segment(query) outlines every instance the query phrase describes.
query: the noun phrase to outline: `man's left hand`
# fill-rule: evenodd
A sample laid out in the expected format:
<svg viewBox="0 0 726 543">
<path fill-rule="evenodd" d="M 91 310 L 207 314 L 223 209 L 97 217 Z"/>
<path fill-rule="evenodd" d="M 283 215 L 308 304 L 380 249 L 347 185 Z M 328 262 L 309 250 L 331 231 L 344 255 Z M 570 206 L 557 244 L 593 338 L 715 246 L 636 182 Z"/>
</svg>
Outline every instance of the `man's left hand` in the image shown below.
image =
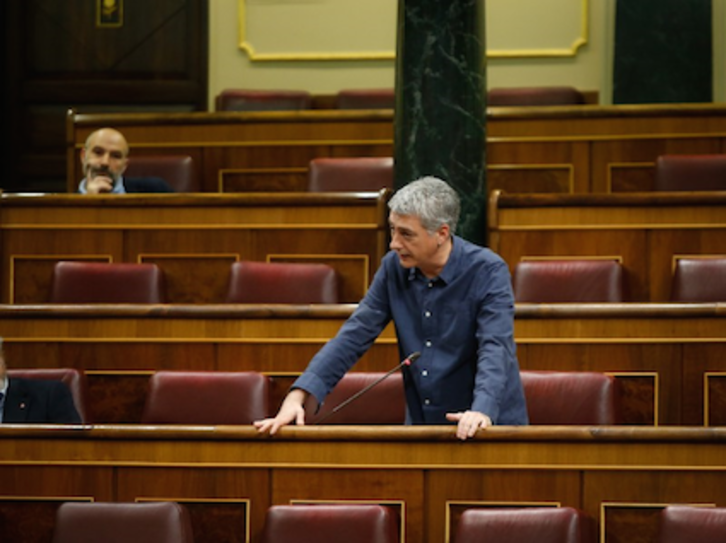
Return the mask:
<svg viewBox="0 0 726 543">
<path fill-rule="evenodd" d="M 463 441 L 474 436 L 479 429 L 488 427 L 492 425 L 491 418 L 481 412 L 473 411 L 466 411 L 457 413 L 448 413 L 446 416 L 447 420 L 457 422 L 457 437 Z"/>
</svg>

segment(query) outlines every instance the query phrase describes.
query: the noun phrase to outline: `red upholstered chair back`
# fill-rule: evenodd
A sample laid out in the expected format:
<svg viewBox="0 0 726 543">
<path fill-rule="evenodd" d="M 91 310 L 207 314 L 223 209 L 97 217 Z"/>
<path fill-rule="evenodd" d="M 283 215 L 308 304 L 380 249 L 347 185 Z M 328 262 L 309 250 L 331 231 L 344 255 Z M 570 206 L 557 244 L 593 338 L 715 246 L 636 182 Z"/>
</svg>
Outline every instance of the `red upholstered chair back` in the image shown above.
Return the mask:
<svg viewBox="0 0 726 543">
<path fill-rule="evenodd" d="M 232 265 L 226 301 L 230 303 L 287 304 L 333 304 L 338 303 L 337 271 L 328 265 L 313 263 L 272 263 L 249 261 L 240 261 Z"/>
<path fill-rule="evenodd" d="M 295 110 L 305 110 L 311 108 L 312 98 L 309 92 L 293 90 L 261 90 L 239 89 L 225 89 L 215 97 L 215 111 L 272 111 Z"/>
<path fill-rule="evenodd" d="M 373 191 L 377 192 L 384 188 L 394 189 L 394 162 L 392 157 L 347 157 L 345 158 L 317 158 L 310 161 L 308 188 L 309 192 L 325 192 L 348 191 L 358 192 Z"/>
<path fill-rule="evenodd" d="M 399 543 L 398 522 L 393 512 L 385 506 L 370 504 L 345 504 L 321 505 L 288 505 L 272 506 L 267 510 L 262 543 Z"/>
<path fill-rule="evenodd" d="M 342 408 L 335 415 L 327 416 L 333 409 L 382 377 L 386 372 L 348 372 L 338 383 L 325 400 L 319 411 L 315 413 L 317 403 L 311 395 L 309 404 L 305 407 L 307 411 L 306 420 L 307 424 L 315 424 L 324 417 L 328 417 L 321 424 L 403 424 L 405 420 L 405 399 L 402 375 L 398 372 L 391 375 Z"/>
<path fill-rule="evenodd" d="M 531 425 L 612 425 L 620 422 L 620 397 L 618 383 L 614 377 L 599 372 L 571 371 L 564 372 L 525 370 L 520 372 Z"/>
<path fill-rule="evenodd" d="M 150 379 L 141 423 L 150 424 L 201 424 L 210 425 L 233 424 L 250 424 L 254 421 L 268 416 L 269 388 L 269 377 L 256 372 L 179 371 L 157 371 Z"/>
<path fill-rule="evenodd" d="M 200 187 L 199 180 L 195 170 L 192 157 L 188 155 L 136 155 L 132 154 L 129 158 L 128 166 L 124 174 L 125 177 L 159 177 L 165 180 L 175 192 L 198 192 Z"/>
<path fill-rule="evenodd" d="M 567 86 L 545 86 L 541 87 L 527 87 L 493 88 L 488 91 L 487 100 L 489 106 L 534 106 L 557 105 L 571 105 L 584 104 L 585 100 L 583 94 L 573 87 Z"/>
<path fill-rule="evenodd" d="M 381 89 L 344 89 L 339 91 L 336 97 L 336 107 L 339 109 L 395 109 L 395 93 L 393 88 L 383 88 Z"/>
<path fill-rule="evenodd" d="M 722 257 L 714 258 L 678 258 L 676 263 L 671 292 L 671 301 L 677 302 L 700 303 L 726 302 L 726 254 Z"/>
<path fill-rule="evenodd" d="M 53 543 L 160 543 L 194 543 L 189 513 L 183 505 L 172 502 L 127 503 L 121 502 L 65 502 L 58 508 L 54 530 Z"/>
<path fill-rule="evenodd" d="M 563 260 L 521 261 L 516 265 L 513 276 L 513 287 L 516 303 L 584 303 L 625 302 L 623 269 L 621 264 L 614 260 L 584 260 Z"/>
<path fill-rule="evenodd" d="M 455 543 L 462 543 L 587 543 L 595 543 L 597 539 L 597 528 L 594 520 L 582 511 L 569 507 L 529 507 L 527 508 L 482 508 L 465 510 L 457 522 Z"/>
<path fill-rule="evenodd" d="M 88 405 L 88 387 L 85 373 L 75 368 L 35 368 L 31 369 L 8 369 L 7 372 L 10 378 L 40 379 L 61 381 L 67 385 L 71 392 L 76 409 L 83 423 L 91 423 L 91 417 Z"/>
<path fill-rule="evenodd" d="M 723 543 L 726 539 L 726 507 L 700 507 L 681 505 L 666 506 L 661 512 L 659 519 L 659 536 L 656 543 Z"/>
<path fill-rule="evenodd" d="M 656 160 L 655 191 L 726 191 L 726 154 L 711 154 L 709 155 L 661 155 Z"/>
<path fill-rule="evenodd" d="M 55 263 L 52 280 L 50 302 L 63 304 L 84 303 L 163 303 L 163 275 L 161 269 L 154 264 L 80 262 L 63 261 Z"/>
</svg>

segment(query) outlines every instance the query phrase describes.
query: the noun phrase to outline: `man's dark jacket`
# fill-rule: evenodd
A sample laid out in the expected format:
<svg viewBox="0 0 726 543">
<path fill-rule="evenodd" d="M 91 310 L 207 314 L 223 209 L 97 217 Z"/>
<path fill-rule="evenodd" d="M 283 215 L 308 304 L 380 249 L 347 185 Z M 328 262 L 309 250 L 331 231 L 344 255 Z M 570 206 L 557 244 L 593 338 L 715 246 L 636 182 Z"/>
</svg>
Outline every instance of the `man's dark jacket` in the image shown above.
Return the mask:
<svg viewBox="0 0 726 543">
<path fill-rule="evenodd" d="M 3 423 L 81 423 L 81 419 L 74 404 L 70 390 L 66 384 L 60 381 L 54 380 L 16 378 L 8 378 L 9 383 L 4 404 Z"/>
</svg>

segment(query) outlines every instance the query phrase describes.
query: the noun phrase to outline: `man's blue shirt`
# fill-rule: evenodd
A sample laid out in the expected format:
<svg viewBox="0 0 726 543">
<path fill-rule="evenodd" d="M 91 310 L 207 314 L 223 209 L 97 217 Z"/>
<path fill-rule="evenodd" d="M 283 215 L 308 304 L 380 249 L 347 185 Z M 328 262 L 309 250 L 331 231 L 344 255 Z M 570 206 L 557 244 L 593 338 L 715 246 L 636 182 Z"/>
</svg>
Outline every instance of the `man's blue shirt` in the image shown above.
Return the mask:
<svg viewBox="0 0 726 543">
<path fill-rule="evenodd" d="M 407 423 L 447 424 L 445 413 L 473 410 L 488 415 L 494 424 L 517 425 L 528 423 L 526 405 L 520 379 L 513 332 L 514 302 L 510 276 L 506 263 L 492 251 L 453 236 L 452 252 L 442 272 L 437 278 L 427 279 L 417 268 L 407 269 L 401 266 L 397 255 L 393 250 L 385 256 L 366 295 L 335 337 L 314 356 L 305 372 L 296 381 L 292 387 L 306 390 L 322 401 L 339 380 L 369 348 L 392 318 L 395 326 L 401 359 L 418 350 L 422 356 L 411 366 L 403 369 L 407 408 Z"/>
</svg>

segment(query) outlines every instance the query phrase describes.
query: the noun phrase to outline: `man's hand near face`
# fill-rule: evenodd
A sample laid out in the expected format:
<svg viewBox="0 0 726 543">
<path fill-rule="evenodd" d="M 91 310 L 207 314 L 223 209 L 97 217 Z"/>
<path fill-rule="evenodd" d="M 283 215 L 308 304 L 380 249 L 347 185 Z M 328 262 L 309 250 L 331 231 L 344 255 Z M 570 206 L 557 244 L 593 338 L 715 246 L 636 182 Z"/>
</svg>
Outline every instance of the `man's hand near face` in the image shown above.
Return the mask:
<svg viewBox="0 0 726 543">
<path fill-rule="evenodd" d="M 110 193 L 113 188 L 113 181 L 111 177 L 106 175 L 101 174 L 101 175 L 94 176 L 86 182 L 86 192 L 89 194 L 97 194 Z"/>
</svg>

